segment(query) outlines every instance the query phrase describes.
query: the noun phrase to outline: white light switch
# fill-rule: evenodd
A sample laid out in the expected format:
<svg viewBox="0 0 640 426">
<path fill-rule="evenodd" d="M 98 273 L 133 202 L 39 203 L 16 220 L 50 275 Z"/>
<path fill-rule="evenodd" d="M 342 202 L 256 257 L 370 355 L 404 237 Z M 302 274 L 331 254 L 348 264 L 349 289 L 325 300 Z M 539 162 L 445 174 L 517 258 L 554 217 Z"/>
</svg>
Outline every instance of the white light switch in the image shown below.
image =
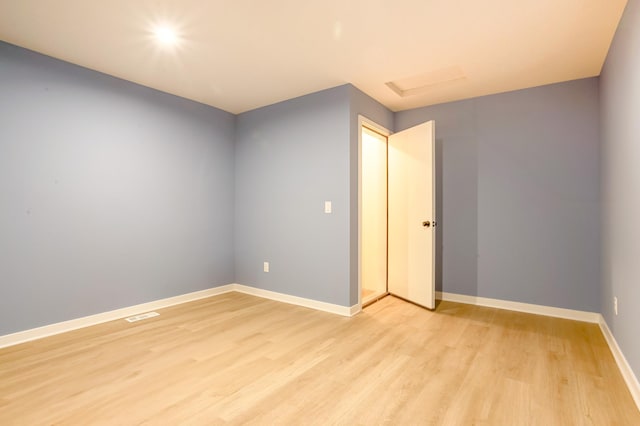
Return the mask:
<svg viewBox="0 0 640 426">
<path fill-rule="evenodd" d="M 263 265 L 263 271 L 265 272 L 269 272 L 269 262 L 264 262 Z"/>
<path fill-rule="evenodd" d="M 324 208 L 324 212 L 327 213 L 331 213 L 332 211 L 332 205 L 331 201 L 325 201 Z"/>
</svg>

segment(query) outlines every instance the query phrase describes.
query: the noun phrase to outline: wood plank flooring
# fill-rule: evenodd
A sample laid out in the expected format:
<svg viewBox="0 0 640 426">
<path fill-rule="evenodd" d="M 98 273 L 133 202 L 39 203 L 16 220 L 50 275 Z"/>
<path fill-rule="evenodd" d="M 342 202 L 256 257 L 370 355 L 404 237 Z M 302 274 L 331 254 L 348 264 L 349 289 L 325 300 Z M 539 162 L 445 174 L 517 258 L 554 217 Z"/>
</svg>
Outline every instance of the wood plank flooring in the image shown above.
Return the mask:
<svg viewBox="0 0 640 426">
<path fill-rule="evenodd" d="M 375 294 L 375 292 L 374 290 L 370 290 L 363 287 L 362 290 L 362 298 L 363 300 Z"/>
<path fill-rule="evenodd" d="M 640 425 L 640 416 L 597 325 L 447 302 L 441 302 L 434 313 L 391 297 L 383 298 L 352 319 L 236 293 L 231 293 L 160 310 L 161 316 L 135 323 L 116 321 L 0 350 L 0 425 L 184 424 L 189 425 L 233 424 L 410 425 Z"/>
</svg>

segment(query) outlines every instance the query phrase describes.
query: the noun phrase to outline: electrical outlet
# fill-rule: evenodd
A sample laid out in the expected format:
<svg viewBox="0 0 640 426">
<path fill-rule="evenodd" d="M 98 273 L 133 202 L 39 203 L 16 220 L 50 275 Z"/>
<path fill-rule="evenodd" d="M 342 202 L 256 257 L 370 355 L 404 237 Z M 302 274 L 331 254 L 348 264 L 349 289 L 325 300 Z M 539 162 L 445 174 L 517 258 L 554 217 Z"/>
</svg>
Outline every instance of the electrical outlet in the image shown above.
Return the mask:
<svg viewBox="0 0 640 426">
<path fill-rule="evenodd" d="M 613 300 L 614 304 L 614 312 L 617 317 L 618 314 L 618 301 L 617 297 L 614 296 Z"/>
<path fill-rule="evenodd" d="M 269 262 L 264 262 L 263 265 L 263 271 L 265 272 L 269 272 Z"/>
</svg>

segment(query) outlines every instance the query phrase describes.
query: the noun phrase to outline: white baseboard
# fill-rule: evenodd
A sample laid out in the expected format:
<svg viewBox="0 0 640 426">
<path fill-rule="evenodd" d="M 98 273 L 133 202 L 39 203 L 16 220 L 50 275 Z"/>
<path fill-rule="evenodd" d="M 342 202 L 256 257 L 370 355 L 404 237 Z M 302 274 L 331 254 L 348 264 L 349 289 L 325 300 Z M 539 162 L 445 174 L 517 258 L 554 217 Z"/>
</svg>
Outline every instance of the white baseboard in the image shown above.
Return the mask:
<svg viewBox="0 0 640 426">
<path fill-rule="evenodd" d="M 362 310 L 362 306 L 358 304 L 357 304 L 355 305 L 354 305 L 349 308 L 350 312 L 350 315 L 348 316 L 353 316 L 361 312 Z"/>
<path fill-rule="evenodd" d="M 309 308 L 349 317 L 354 315 L 360 311 L 359 307 L 356 305 L 349 307 L 314 300 L 285 294 L 239 284 L 233 284 L 233 290 L 243 293 L 281 302 L 292 304 Z"/>
<path fill-rule="evenodd" d="M 587 322 L 600 324 L 599 325 L 622 375 L 635 402 L 640 410 L 640 384 L 638 380 L 619 347 L 604 318 L 601 314 L 597 313 L 560 308 L 495 299 L 451 293 L 443 292 L 436 292 L 436 298 L 441 300 L 496 308 L 561 318 Z"/>
<path fill-rule="evenodd" d="M 640 411 L 640 383 L 631 368 L 617 343 L 603 316 L 600 315 L 599 325 L 622 375 L 635 402 Z"/>
<path fill-rule="evenodd" d="M 601 315 L 598 313 L 561 308 L 517 302 L 482 297 L 443 292 L 436 292 L 436 298 L 441 300 L 482 306 L 522 312 L 574 320 L 595 323 L 599 323 Z"/>
<path fill-rule="evenodd" d="M 221 294 L 233 291 L 233 284 L 230 284 L 221 286 L 176 296 L 145 303 L 88 316 L 48 325 L 14 333 L 8 335 L 0 336 L 0 348 L 6 347 L 54 335 L 131 316 L 146 312 Z"/>
<path fill-rule="evenodd" d="M 256 288 L 240 284 L 229 284 L 213 288 L 141 304 L 27 330 L 7 335 L 0 336 L 0 348 L 6 347 L 110 321 L 116 320 L 146 312 L 234 291 L 281 302 L 292 304 L 348 317 L 355 315 L 362 309 L 357 305 L 348 307 Z M 537 305 L 443 292 L 437 292 L 436 297 L 443 300 L 556 317 L 589 322 L 598 323 L 635 401 L 640 409 L 640 385 L 638 381 L 601 314 Z"/>
<path fill-rule="evenodd" d="M 361 309 L 356 305 L 350 307 L 342 306 L 284 294 L 233 283 L 221 286 L 163 299 L 123 308 L 79 318 L 5 335 L 0 337 L 0 348 L 11 346 L 70 331 L 110 321 L 116 320 L 150 311 L 235 291 L 277 301 L 301 306 L 349 317 L 357 314 Z"/>
</svg>

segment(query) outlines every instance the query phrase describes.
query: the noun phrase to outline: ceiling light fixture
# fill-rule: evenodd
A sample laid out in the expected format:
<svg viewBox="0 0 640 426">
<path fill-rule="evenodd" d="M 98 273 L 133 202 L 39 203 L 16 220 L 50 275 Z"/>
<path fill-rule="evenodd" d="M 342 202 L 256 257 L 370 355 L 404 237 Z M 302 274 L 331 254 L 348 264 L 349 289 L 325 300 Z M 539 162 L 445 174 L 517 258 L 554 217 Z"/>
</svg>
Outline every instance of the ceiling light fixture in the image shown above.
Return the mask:
<svg viewBox="0 0 640 426">
<path fill-rule="evenodd" d="M 173 46 L 177 45 L 179 41 L 179 37 L 175 29 L 170 26 L 166 25 L 158 25 L 152 31 L 155 38 L 159 43 L 165 46 Z"/>
</svg>

